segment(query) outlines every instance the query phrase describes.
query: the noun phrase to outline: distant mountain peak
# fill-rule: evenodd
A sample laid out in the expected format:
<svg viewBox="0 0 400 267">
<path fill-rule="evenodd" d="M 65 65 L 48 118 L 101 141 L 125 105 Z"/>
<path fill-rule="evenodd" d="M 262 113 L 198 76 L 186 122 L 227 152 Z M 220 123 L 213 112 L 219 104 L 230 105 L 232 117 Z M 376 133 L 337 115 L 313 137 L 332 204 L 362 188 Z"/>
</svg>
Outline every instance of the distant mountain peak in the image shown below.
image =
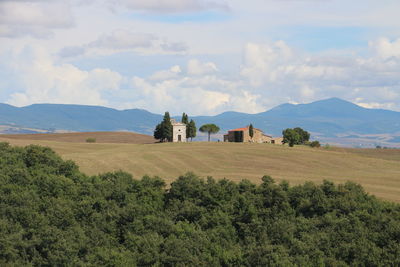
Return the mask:
<svg viewBox="0 0 400 267">
<path fill-rule="evenodd" d="M 351 107 L 357 107 L 362 108 L 351 102 L 336 97 L 332 97 L 327 99 L 319 100 L 309 103 L 294 104 L 288 103 L 281 104 L 265 112 L 269 112 L 274 111 L 274 112 L 287 110 L 285 111 L 288 111 L 304 107 L 311 107 L 313 106 L 330 108 L 346 107 L 344 106 Z"/>
<path fill-rule="evenodd" d="M 344 104 L 357 106 L 357 105 L 349 101 L 341 99 L 342 98 L 334 97 L 330 98 L 321 100 L 315 101 L 309 104 L 321 103 L 326 104 L 336 104 L 334 105 L 340 104 Z"/>
</svg>

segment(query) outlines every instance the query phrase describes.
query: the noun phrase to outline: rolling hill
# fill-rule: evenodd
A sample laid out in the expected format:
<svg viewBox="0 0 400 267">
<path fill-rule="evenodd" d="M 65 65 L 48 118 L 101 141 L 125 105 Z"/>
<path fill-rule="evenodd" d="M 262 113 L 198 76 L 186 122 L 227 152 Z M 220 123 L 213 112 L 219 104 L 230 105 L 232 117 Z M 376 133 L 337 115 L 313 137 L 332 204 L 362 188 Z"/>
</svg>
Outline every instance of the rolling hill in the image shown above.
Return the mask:
<svg viewBox="0 0 400 267">
<path fill-rule="evenodd" d="M 151 136 L 142 134 L 128 132 L 76 132 L 72 133 L 42 133 L 34 134 L 6 134 L 0 135 L 0 139 L 3 138 L 14 140 L 39 140 L 52 141 L 74 143 L 83 143 L 87 142 L 86 140 L 90 138 L 95 139 L 95 143 L 109 143 L 118 144 L 122 143 L 135 144 L 152 144 L 158 141 Z"/>
<path fill-rule="evenodd" d="M 173 182 L 175 178 L 188 172 L 193 172 L 203 177 L 212 176 L 217 179 L 226 178 L 236 181 L 246 179 L 259 184 L 263 175 L 270 175 L 279 181 L 286 180 L 293 184 L 298 184 L 308 181 L 320 183 L 325 179 L 341 183 L 348 181 L 360 183 L 369 192 L 383 199 L 400 202 L 400 149 L 362 149 L 329 147 L 317 149 L 304 146 L 298 146 L 292 147 L 268 144 L 208 142 L 150 144 L 106 143 L 92 143 L 72 142 L 66 142 L 62 139 L 56 141 L 19 139 L 9 139 L 0 134 L 0 142 L 8 142 L 14 145 L 23 146 L 35 144 L 51 147 L 65 159 L 74 160 L 86 174 L 93 175 L 110 171 L 124 170 L 132 174 L 136 179 L 146 175 L 163 177 L 168 183 Z"/>
<path fill-rule="evenodd" d="M 399 140 L 400 132 L 400 112 L 378 109 L 367 109 L 336 97 L 307 104 L 283 104 L 272 109 L 258 114 L 250 114 L 235 112 L 227 112 L 214 116 L 200 116 L 192 117 L 198 125 L 206 123 L 214 123 L 220 126 L 222 132 L 234 128 L 240 127 L 251 123 L 265 132 L 276 136 L 281 134 L 282 129 L 299 126 L 306 129 L 312 133 L 314 138 L 327 142 L 351 145 L 364 143 L 373 146 L 377 145 L 400 146 Z M 162 119 L 162 115 L 139 109 L 119 110 L 97 106 L 53 104 L 37 104 L 19 108 L 5 104 L 0 104 L 0 125 L 12 127 L 18 132 L 18 127 L 39 129 L 51 132 L 58 130 L 71 131 L 132 131 L 144 134 L 152 134 L 155 125 Z"/>
</svg>

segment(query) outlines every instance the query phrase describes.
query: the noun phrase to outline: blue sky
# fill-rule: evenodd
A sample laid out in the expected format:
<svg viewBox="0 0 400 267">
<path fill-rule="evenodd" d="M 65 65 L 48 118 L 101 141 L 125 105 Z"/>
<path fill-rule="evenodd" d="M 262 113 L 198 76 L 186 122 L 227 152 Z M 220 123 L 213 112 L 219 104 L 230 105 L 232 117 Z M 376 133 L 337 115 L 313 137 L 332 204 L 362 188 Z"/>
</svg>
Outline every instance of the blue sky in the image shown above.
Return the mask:
<svg viewBox="0 0 400 267">
<path fill-rule="evenodd" d="M 400 111 L 400 21 L 398 17 L 399 1 L 385 0 L 381 1 L 363 0 L 348 1 L 340 0 L 251 0 L 247 1 L 231 0 L 113 0 L 23 0 L 19 1 L 3 0 L 0 4 L 0 101 L 18 106 L 40 103 L 66 103 L 100 105 L 121 109 L 140 108 L 159 113 L 169 110 L 173 114 L 184 112 L 194 115 L 210 115 L 230 110 L 251 113 L 261 112 L 283 103 L 306 103 L 330 97 L 339 97 L 369 108 L 384 108 Z"/>
</svg>

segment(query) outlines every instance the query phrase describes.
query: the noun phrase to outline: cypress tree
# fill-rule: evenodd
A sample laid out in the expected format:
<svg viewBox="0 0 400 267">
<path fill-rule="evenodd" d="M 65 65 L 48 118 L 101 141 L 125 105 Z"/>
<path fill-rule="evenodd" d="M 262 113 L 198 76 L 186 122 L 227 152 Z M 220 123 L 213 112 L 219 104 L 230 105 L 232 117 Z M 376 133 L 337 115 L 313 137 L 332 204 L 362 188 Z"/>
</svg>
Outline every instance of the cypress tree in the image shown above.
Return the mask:
<svg viewBox="0 0 400 267">
<path fill-rule="evenodd" d="M 159 140 L 162 142 L 168 141 L 171 142 L 172 140 L 173 129 L 170 117 L 169 112 L 165 112 L 165 114 L 162 122 L 156 126 L 155 130 L 154 131 L 154 138 Z"/>
<path fill-rule="evenodd" d="M 191 119 L 188 125 L 188 133 L 187 137 L 189 138 L 190 137 L 192 142 L 192 140 L 195 136 L 196 137 L 197 130 L 195 122 L 192 120 Z"/>
<path fill-rule="evenodd" d="M 165 113 L 162 124 L 161 129 L 162 127 L 162 133 L 163 139 L 169 141 L 167 142 L 171 142 L 173 137 L 172 138 L 173 133 L 173 129 L 169 112 L 165 112 Z"/>
<path fill-rule="evenodd" d="M 188 120 L 188 116 L 185 112 L 184 114 L 183 112 L 181 122 L 186 124 L 187 126 L 189 122 Z"/>
<path fill-rule="evenodd" d="M 161 140 L 161 143 L 163 138 L 162 131 L 161 123 L 157 125 L 154 131 L 154 138 L 158 140 Z"/>
<path fill-rule="evenodd" d="M 249 135 L 251 138 L 252 141 L 253 139 L 254 133 L 254 129 L 252 124 L 250 124 L 249 129 Z"/>
</svg>

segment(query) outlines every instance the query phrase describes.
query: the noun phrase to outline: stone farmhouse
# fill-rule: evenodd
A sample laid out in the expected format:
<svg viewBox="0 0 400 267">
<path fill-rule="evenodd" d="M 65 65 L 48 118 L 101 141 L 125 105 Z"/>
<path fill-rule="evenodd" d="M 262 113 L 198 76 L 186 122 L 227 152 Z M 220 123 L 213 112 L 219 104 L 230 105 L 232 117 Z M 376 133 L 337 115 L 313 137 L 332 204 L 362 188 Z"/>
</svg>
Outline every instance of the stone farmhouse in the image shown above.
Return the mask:
<svg viewBox="0 0 400 267">
<path fill-rule="evenodd" d="M 262 143 L 283 144 L 283 138 L 281 137 L 274 138 L 274 137 L 264 134 L 262 130 L 255 128 L 253 128 L 253 138 L 250 137 L 249 128 L 249 126 L 245 127 L 231 130 L 229 130 L 227 134 L 224 135 L 224 142 L 247 142 Z"/>
<path fill-rule="evenodd" d="M 173 128 L 173 138 L 172 142 L 187 142 L 186 131 L 186 124 L 179 122 L 177 122 L 173 119 L 171 119 L 171 123 Z"/>
</svg>

